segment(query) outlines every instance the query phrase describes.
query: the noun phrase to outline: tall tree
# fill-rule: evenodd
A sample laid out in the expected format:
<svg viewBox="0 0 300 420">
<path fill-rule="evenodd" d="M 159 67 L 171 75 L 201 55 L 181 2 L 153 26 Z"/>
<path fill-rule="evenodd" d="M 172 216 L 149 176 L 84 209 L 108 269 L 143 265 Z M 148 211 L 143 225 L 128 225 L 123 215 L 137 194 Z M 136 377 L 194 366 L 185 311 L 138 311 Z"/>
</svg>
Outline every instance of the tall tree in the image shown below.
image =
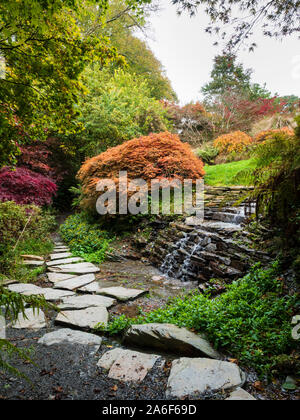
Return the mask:
<svg viewBox="0 0 300 420">
<path fill-rule="evenodd" d="M 65 1 L 57 0 L 42 1 L 36 0 L 22 0 L 13 2 L 9 0 L 2 0 L 0 4 L 0 51 L 4 65 L 0 82 L 0 134 L 1 138 L 0 149 L 0 167 L 13 161 L 18 150 L 17 143 L 26 143 L 26 138 L 41 139 L 46 138 L 49 129 L 67 133 L 75 130 L 74 118 L 78 112 L 75 106 L 78 94 L 83 88 L 79 78 L 87 62 L 96 58 L 104 62 L 115 56 L 115 52 L 109 48 L 104 39 L 91 36 L 83 38 L 81 31 L 76 21 L 76 15 L 81 7 L 81 2 L 77 0 L 69 0 Z M 106 9 L 107 0 L 89 0 L 90 3 L 98 3 L 99 13 L 104 14 Z"/>
<path fill-rule="evenodd" d="M 224 40 L 229 35 L 227 46 L 231 48 L 235 47 L 246 41 L 252 50 L 257 45 L 253 42 L 249 42 L 254 32 L 260 27 L 264 36 L 270 37 L 283 38 L 292 34 L 296 34 L 300 32 L 300 0 L 172 0 L 172 3 L 178 6 L 179 13 L 186 9 L 193 16 L 202 5 L 204 10 L 210 19 L 211 25 L 205 29 L 210 33 L 219 33 Z M 229 34 L 223 30 L 225 25 L 232 28 L 232 32 Z"/>
</svg>

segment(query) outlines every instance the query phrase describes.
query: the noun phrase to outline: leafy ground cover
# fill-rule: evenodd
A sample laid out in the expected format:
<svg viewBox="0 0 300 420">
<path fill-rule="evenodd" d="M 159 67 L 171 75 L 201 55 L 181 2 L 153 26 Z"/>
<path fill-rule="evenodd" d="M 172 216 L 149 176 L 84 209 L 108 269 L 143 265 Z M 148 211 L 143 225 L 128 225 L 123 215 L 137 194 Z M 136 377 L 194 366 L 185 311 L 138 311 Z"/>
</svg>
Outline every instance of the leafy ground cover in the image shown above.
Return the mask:
<svg viewBox="0 0 300 420">
<path fill-rule="evenodd" d="M 124 330 L 132 324 L 155 323 L 170 323 L 199 332 L 205 333 L 215 348 L 230 352 L 242 365 L 255 368 L 258 373 L 262 374 L 275 372 L 282 357 L 286 357 L 296 345 L 291 336 L 291 319 L 296 303 L 296 297 L 284 294 L 282 278 L 278 276 L 278 263 L 274 263 L 270 269 L 263 269 L 257 266 L 251 272 L 241 279 L 227 286 L 227 291 L 215 299 L 199 293 L 189 294 L 182 298 L 176 298 L 170 301 L 166 306 L 147 313 L 142 313 L 138 318 L 128 318 L 124 315 L 114 319 L 108 324 L 107 331 L 111 334 L 116 334 Z"/>
</svg>

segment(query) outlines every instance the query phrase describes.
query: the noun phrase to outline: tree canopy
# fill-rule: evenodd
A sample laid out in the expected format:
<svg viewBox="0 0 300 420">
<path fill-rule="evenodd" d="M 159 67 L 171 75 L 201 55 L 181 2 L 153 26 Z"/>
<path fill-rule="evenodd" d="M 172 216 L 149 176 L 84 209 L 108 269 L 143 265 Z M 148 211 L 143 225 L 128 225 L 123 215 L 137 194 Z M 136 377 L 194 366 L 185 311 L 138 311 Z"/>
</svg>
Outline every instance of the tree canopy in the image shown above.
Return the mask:
<svg viewBox="0 0 300 420">
<path fill-rule="evenodd" d="M 193 16 L 203 6 L 205 13 L 210 17 L 211 25 L 206 28 L 206 32 L 220 34 L 223 40 L 229 35 L 227 46 L 232 49 L 243 42 L 249 44 L 251 50 L 256 46 L 256 42 L 249 42 L 254 32 L 259 26 L 264 36 L 271 37 L 282 38 L 292 34 L 296 34 L 300 32 L 300 0 L 199 0 L 172 0 L 172 3 L 178 6 L 179 13 L 186 9 Z M 224 30 L 224 25 L 231 28 L 232 32 L 228 33 L 227 29 Z"/>
</svg>

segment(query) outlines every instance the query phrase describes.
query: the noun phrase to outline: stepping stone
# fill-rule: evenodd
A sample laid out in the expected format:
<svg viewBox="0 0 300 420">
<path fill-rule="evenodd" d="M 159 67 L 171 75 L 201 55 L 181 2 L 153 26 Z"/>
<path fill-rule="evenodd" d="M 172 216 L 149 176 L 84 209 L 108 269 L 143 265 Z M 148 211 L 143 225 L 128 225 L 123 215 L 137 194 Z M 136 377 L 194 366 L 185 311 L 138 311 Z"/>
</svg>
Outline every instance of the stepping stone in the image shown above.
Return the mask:
<svg viewBox="0 0 300 420">
<path fill-rule="evenodd" d="M 15 292 L 28 296 L 29 295 L 40 295 L 44 296 L 47 301 L 53 301 L 60 300 L 65 297 L 72 296 L 74 295 L 74 293 L 69 291 L 57 290 L 55 290 L 51 288 L 42 288 L 38 286 L 31 284 L 22 284 L 18 283 L 20 284 L 14 284 L 9 286 L 8 289 Z"/>
<path fill-rule="evenodd" d="M 48 269 L 50 272 L 69 273 L 74 274 L 72 273 L 79 274 L 85 274 L 99 272 L 100 270 L 99 268 L 94 265 L 90 263 L 79 263 L 77 264 L 69 264 L 52 267 L 48 267 L 50 268 Z"/>
<path fill-rule="evenodd" d="M 242 386 L 245 381 L 245 374 L 240 370 L 238 366 L 232 363 L 226 362 L 203 358 L 181 358 L 173 361 L 168 383 L 166 395 L 168 397 L 174 397 L 181 398 L 195 393 L 202 394 L 208 391 L 219 391 Z"/>
<path fill-rule="evenodd" d="M 56 260 L 62 258 L 67 258 L 72 257 L 72 253 L 68 252 L 61 252 L 63 253 L 59 253 L 51 254 L 50 257 L 51 260 Z"/>
<path fill-rule="evenodd" d="M 27 260 L 43 261 L 44 261 L 44 258 L 39 256 L 33 255 L 21 255 L 21 257 Z"/>
<path fill-rule="evenodd" d="M 151 323 L 153 324 L 136 325 L 132 325 L 125 335 L 125 341 L 126 343 L 144 347 L 154 348 L 164 351 L 171 351 L 180 355 L 193 356 L 202 356 L 217 359 L 221 358 L 220 354 L 216 351 L 213 348 L 204 336 L 193 333 L 185 328 L 179 328 L 178 326 L 171 324 L 167 324 Z"/>
<path fill-rule="evenodd" d="M 225 399 L 227 400 L 256 400 L 253 396 L 241 388 L 237 388 L 236 390 L 232 392 L 228 398 Z"/>
<path fill-rule="evenodd" d="M 65 298 L 63 299 L 63 303 L 59 305 L 59 308 L 65 310 L 76 310 L 83 309 L 91 307 L 104 307 L 109 308 L 117 302 L 115 300 L 108 297 L 93 295 L 76 295 L 76 296 Z"/>
<path fill-rule="evenodd" d="M 82 258 L 78 257 L 73 257 L 71 258 L 59 259 L 49 262 L 46 263 L 47 267 L 55 266 L 59 265 L 75 263 L 79 262 L 83 262 L 84 260 Z"/>
<path fill-rule="evenodd" d="M 57 282 L 54 286 L 55 289 L 59 289 L 74 290 L 86 285 L 94 281 L 95 279 L 95 275 L 93 274 L 85 274 L 87 275 L 77 276 L 63 281 Z"/>
<path fill-rule="evenodd" d="M 103 339 L 96 335 L 80 331 L 68 329 L 60 329 L 46 334 L 38 340 L 38 343 L 46 346 L 66 344 L 85 345 L 93 347 L 94 351 L 97 351 L 101 345 Z"/>
<path fill-rule="evenodd" d="M 115 349 L 106 353 L 105 353 L 99 361 L 97 365 L 98 366 L 105 369 L 109 369 L 108 377 L 112 379 L 116 379 L 124 382 L 128 381 L 141 382 L 145 378 L 147 374 L 161 357 L 153 354 L 146 354 L 129 350 Z"/>
<path fill-rule="evenodd" d="M 65 246 L 65 244 L 63 242 L 59 241 L 54 241 L 55 246 Z"/>
<path fill-rule="evenodd" d="M 65 290 L 57 290 L 50 288 L 43 288 L 43 294 L 45 298 L 45 300 L 50 302 L 52 301 L 56 301 L 64 299 L 62 298 L 71 297 L 75 295 L 75 293 L 74 292 Z"/>
<path fill-rule="evenodd" d="M 67 280 L 71 278 L 73 278 L 77 276 L 75 275 L 68 274 L 52 273 L 47 273 L 48 280 L 52 283 L 56 283 L 60 281 Z"/>
<path fill-rule="evenodd" d="M 12 324 L 12 328 L 17 329 L 30 329 L 37 330 L 46 327 L 46 323 L 44 313 L 40 310 L 35 310 L 34 312 L 32 308 L 27 308 L 29 309 L 25 309 L 25 316 L 24 318 L 23 314 L 19 314 L 18 318 L 14 324 Z"/>
<path fill-rule="evenodd" d="M 0 339 L 5 339 L 6 337 L 6 324 L 4 316 L 3 317 L 0 313 Z M 1 312 L 1 307 L 0 310 Z"/>
<path fill-rule="evenodd" d="M 42 266 L 44 265 L 44 261 L 34 260 L 23 260 L 22 263 L 24 265 L 37 267 Z"/>
<path fill-rule="evenodd" d="M 61 246 L 63 247 L 56 247 L 53 249 L 53 253 L 57 252 L 58 253 L 63 252 L 67 252 L 71 250 L 67 247 L 65 246 Z"/>
<path fill-rule="evenodd" d="M 95 281 L 89 284 L 78 289 L 78 291 L 86 293 L 91 293 L 100 294 L 100 293 L 102 289 L 99 285 L 99 283 Z"/>
<path fill-rule="evenodd" d="M 19 293 L 23 295 L 36 295 L 43 294 L 43 289 L 40 287 L 33 284 L 28 283 L 15 283 L 17 284 L 12 284 L 7 287 L 9 290 L 14 292 Z"/>
<path fill-rule="evenodd" d="M 55 323 L 85 329 L 93 329 L 98 323 L 102 324 L 106 327 L 108 320 L 108 313 L 105 307 L 86 308 L 88 309 L 78 310 L 64 311 L 60 312 L 55 320 Z"/>
<path fill-rule="evenodd" d="M 136 289 L 130 289 L 126 288 L 119 286 L 121 287 L 117 287 L 101 288 L 99 294 L 100 294 L 114 297 L 121 301 L 125 301 L 137 298 L 137 297 L 142 295 L 148 292 L 148 291 Z"/>
</svg>

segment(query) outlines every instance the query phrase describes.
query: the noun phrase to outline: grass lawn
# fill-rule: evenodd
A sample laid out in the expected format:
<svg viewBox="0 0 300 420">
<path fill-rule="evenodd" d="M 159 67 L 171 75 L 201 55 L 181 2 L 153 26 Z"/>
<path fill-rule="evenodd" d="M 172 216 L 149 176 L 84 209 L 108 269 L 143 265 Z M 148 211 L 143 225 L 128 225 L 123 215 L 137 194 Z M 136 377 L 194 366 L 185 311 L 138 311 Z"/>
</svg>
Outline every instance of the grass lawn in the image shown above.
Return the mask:
<svg viewBox="0 0 300 420">
<path fill-rule="evenodd" d="M 251 183 L 244 174 L 237 175 L 242 171 L 249 169 L 254 169 L 256 165 L 255 159 L 251 158 L 253 159 L 239 161 L 216 165 L 208 166 L 210 165 L 205 165 L 205 170 L 206 174 L 205 181 L 206 185 L 217 186 L 245 185 L 246 186 L 251 185 Z"/>
</svg>

